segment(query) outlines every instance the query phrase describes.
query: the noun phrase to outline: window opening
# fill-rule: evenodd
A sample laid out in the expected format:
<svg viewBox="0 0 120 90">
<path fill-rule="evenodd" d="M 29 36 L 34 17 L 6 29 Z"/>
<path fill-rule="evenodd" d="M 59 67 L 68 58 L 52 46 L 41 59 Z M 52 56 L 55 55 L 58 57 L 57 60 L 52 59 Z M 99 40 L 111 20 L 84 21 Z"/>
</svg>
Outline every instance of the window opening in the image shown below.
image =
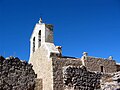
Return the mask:
<svg viewBox="0 0 120 90">
<path fill-rule="evenodd" d="M 33 39 L 33 52 L 35 52 L 35 36 Z"/>
<path fill-rule="evenodd" d="M 101 67 L 101 72 L 103 72 L 104 71 L 104 67 L 102 65 Z"/>
<path fill-rule="evenodd" d="M 38 34 L 38 47 L 42 46 L 41 45 L 41 29 Z"/>
</svg>

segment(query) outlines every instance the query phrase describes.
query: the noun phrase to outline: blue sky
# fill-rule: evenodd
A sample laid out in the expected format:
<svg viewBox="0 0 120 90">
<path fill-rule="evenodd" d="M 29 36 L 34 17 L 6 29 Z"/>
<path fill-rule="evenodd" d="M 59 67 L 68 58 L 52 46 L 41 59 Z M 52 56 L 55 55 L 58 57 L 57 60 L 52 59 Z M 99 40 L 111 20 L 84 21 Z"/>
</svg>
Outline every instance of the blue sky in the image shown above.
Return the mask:
<svg viewBox="0 0 120 90">
<path fill-rule="evenodd" d="M 16 56 L 23 60 L 28 60 L 29 58 L 29 40 L 35 24 L 36 24 L 41 16 L 43 18 L 43 22 L 51 24 L 55 25 L 54 26 L 54 39 L 55 45 L 61 45 L 63 48 L 63 54 L 66 55 L 70 56 L 81 57 L 82 56 L 82 52 L 86 51 L 91 56 L 107 58 L 111 55 L 112 55 L 117 62 L 120 62 L 120 1 L 118 0 L 0 0 L 0 55 L 2 55 L 5 57 L 11 56 Z"/>
</svg>

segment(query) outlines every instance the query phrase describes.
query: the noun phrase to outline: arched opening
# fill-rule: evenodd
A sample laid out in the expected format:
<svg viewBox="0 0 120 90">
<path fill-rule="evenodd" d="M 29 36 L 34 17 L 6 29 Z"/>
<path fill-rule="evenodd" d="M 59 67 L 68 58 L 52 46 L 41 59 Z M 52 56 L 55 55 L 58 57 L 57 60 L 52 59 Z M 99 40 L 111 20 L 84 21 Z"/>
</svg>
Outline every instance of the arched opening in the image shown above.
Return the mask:
<svg viewBox="0 0 120 90">
<path fill-rule="evenodd" d="M 35 36 L 33 39 L 33 52 L 35 52 Z"/>
<path fill-rule="evenodd" d="M 41 45 L 41 29 L 38 34 L 38 47 L 42 46 Z"/>
</svg>

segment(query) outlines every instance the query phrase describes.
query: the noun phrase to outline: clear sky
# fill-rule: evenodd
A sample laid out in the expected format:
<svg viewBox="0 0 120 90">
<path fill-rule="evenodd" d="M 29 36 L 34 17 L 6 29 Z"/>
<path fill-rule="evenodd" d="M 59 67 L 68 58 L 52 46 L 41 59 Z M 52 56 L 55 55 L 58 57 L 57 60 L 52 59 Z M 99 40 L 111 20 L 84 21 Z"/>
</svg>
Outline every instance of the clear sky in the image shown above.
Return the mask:
<svg viewBox="0 0 120 90">
<path fill-rule="evenodd" d="M 80 57 L 82 56 L 82 52 L 86 51 L 91 56 L 107 58 L 111 55 L 112 55 L 117 62 L 120 62 L 120 0 L 0 0 L 0 55 L 2 55 L 5 57 L 12 56 L 10 55 L 18 57 L 23 60 L 28 60 L 29 58 L 29 40 L 35 24 L 37 23 L 40 17 L 42 17 L 44 23 L 54 24 L 54 39 L 55 45 L 61 45 L 63 48 L 63 54 L 69 56 Z"/>
</svg>

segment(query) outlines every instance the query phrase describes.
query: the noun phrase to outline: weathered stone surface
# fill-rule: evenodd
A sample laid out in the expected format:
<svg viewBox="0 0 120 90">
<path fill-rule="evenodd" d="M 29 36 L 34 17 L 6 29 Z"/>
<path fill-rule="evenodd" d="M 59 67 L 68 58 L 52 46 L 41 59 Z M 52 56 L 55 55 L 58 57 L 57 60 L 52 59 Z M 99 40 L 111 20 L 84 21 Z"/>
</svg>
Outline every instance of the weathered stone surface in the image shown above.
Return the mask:
<svg viewBox="0 0 120 90">
<path fill-rule="evenodd" d="M 104 75 L 102 78 L 101 82 L 101 86 L 102 90 L 120 90 L 120 72 L 116 72 L 116 73 Z"/>
<path fill-rule="evenodd" d="M 115 60 L 111 60 L 102 58 L 98 58 L 87 56 L 84 58 L 85 67 L 86 66 L 88 70 L 92 71 L 96 71 L 106 73 L 112 73 L 117 71 L 116 64 Z M 101 67 L 103 67 L 103 70 L 101 70 Z"/>
<path fill-rule="evenodd" d="M 1 56 L 0 57 L 0 90 L 34 90 L 34 89 L 36 74 L 35 75 L 33 68 L 32 70 L 32 65 L 27 63 L 26 61 L 22 61 L 18 58 L 10 57 L 6 59 Z"/>
<path fill-rule="evenodd" d="M 91 90 L 100 89 L 100 81 L 101 75 L 102 74 L 88 71 L 87 70 L 85 66 L 73 67 L 74 66 L 69 66 L 64 68 L 64 74 L 63 72 L 64 78 L 64 83 L 67 87 L 65 88 L 70 88 L 70 87 L 74 89 L 72 90 Z"/>
<path fill-rule="evenodd" d="M 80 59 L 72 58 L 54 58 L 52 59 L 53 73 L 53 87 L 54 89 L 52 90 L 64 90 L 65 89 L 65 85 L 63 81 L 63 71 L 64 67 L 71 65 L 72 66 L 81 66 L 82 64 L 81 60 Z"/>
</svg>

